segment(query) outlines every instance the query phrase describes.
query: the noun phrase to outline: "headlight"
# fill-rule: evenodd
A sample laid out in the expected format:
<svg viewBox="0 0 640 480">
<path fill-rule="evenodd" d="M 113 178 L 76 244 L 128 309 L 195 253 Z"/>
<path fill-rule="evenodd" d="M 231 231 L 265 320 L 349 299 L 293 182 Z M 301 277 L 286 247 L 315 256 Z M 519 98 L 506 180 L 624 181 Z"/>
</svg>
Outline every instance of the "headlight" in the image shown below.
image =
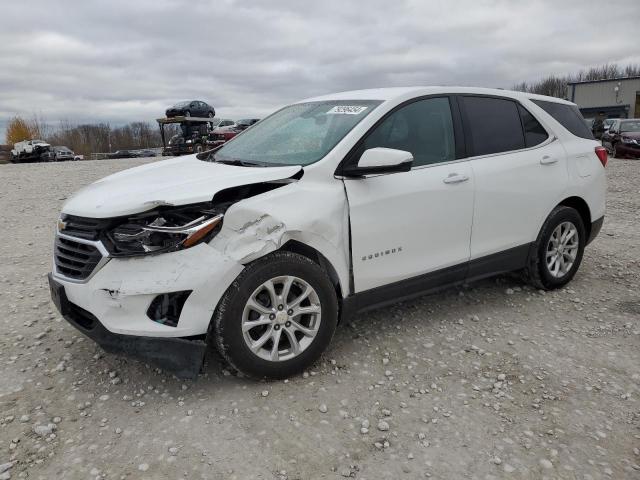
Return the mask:
<svg viewBox="0 0 640 480">
<path fill-rule="evenodd" d="M 193 140 L 191 139 L 187 140 L 186 141 L 187 144 L 193 143 Z"/>
<path fill-rule="evenodd" d="M 190 207 L 173 209 L 129 218 L 123 223 L 108 231 L 106 235 L 109 241 L 109 251 L 114 256 L 132 256 L 166 252 L 189 248 L 213 236 L 222 222 L 223 215 L 206 209 L 207 208 Z"/>
</svg>

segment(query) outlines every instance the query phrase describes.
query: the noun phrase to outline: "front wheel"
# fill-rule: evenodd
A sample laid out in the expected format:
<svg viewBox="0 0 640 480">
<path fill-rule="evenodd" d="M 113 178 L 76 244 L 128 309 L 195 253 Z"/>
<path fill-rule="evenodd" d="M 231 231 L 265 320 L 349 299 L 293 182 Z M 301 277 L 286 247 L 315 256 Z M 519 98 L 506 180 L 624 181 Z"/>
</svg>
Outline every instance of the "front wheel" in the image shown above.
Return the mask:
<svg viewBox="0 0 640 480">
<path fill-rule="evenodd" d="M 266 256 L 247 266 L 224 294 L 214 314 L 211 332 L 219 352 L 235 369 L 249 376 L 259 378 L 284 378 L 300 372 L 316 361 L 329 344 L 336 328 L 338 313 L 338 304 L 335 290 L 326 272 L 316 263 L 304 256 L 290 252 L 279 251 Z"/>
<path fill-rule="evenodd" d="M 580 265 L 586 243 L 586 232 L 583 221 L 580 215 L 575 209 L 565 206 L 560 206 L 555 208 L 547 218 L 532 249 L 525 273 L 529 282 L 537 288 L 548 290 L 559 288 L 567 284 L 575 275 Z"/>
</svg>

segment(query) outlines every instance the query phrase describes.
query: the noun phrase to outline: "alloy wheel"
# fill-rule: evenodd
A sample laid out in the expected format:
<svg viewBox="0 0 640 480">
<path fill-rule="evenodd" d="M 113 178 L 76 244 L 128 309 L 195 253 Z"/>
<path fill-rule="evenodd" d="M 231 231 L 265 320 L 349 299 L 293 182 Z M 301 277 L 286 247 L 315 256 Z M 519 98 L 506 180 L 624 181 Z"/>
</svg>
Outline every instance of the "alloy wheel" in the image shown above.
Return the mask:
<svg viewBox="0 0 640 480">
<path fill-rule="evenodd" d="M 245 343 L 254 354 L 265 360 L 276 362 L 289 360 L 298 356 L 312 344 L 318 332 L 321 320 L 321 307 L 319 297 L 314 288 L 303 279 L 293 276 L 280 276 L 268 280 L 255 289 L 245 304 L 242 317 L 242 331 Z"/>
<path fill-rule="evenodd" d="M 579 246 L 579 235 L 576 226 L 572 223 L 567 221 L 559 224 L 553 231 L 549 239 L 546 250 L 546 263 L 549 273 L 556 278 L 562 278 L 570 271 L 577 258 Z"/>
</svg>

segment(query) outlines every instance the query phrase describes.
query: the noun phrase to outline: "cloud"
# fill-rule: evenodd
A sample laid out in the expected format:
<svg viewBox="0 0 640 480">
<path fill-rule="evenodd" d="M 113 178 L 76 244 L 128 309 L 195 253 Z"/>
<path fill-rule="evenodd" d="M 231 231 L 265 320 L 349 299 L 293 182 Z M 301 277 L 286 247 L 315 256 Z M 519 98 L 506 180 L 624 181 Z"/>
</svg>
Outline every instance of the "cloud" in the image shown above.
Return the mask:
<svg viewBox="0 0 640 480">
<path fill-rule="evenodd" d="M 141 120 L 151 121 L 162 115 L 166 106 L 182 99 L 201 99 L 212 103 L 221 117 L 264 116 L 280 106 L 301 98 L 337 91 L 382 86 L 449 84 L 508 87 L 518 82 L 535 80 L 551 73 L 566 73 L 597 64 L 640 62 L 635 35 L 640 9 L 638 0 L 618 0 L 613 8 L 606 8 L 607 24 L 616 28 L 603 30 L 603 2 L 588 0 L 510 0 L 464 0 L 454 1 L 388 0 L 303 2 L 296 0 L 251 1 L 165 0 L 59 1 L 34 0 L 3 5 L 3 27 L 0 31 L 0 128 L 12 115 L 37 115 L 52 123 L 59 120 L 120 123 Z"/>
</svg>

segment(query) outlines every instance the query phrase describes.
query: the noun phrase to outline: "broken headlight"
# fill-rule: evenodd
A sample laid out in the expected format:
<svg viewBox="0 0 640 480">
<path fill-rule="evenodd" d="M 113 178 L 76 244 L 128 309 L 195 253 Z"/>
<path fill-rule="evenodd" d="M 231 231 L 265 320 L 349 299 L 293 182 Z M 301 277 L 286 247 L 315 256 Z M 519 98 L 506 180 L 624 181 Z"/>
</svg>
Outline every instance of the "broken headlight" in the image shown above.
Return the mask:
<svg viewBox="0 0 640 480">
<path fill-rule="evenodd" d="M 116 256 L 129 256 L 168 252 L 191 247 L 210 238 L 218 231 L 222 222 L 223 214 L 202 208 L 188 208 L 183 207 L 132 217 L 107 232 L 110 253 Z"/>
</svg>

